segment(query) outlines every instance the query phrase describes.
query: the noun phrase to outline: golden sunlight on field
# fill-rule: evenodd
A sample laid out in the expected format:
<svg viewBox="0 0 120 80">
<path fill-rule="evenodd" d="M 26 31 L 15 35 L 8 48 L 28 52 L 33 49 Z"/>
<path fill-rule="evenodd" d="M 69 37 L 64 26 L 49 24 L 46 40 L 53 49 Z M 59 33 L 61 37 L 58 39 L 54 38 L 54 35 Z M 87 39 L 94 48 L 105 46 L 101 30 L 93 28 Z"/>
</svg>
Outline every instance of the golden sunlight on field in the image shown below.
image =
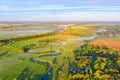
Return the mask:
<svg viewBox="0 0 120 80">
<path fill-rule="evenodd" d="M 89 27 L 83 26 L 71 26 L 71 29 L 89 29 Z"/>
<path fill-rule="evenodd" d="M 6 26 L 5 27 L 10 25 L 8 24 L 0 24 L 0 27 Z"/>
<path fill-rule="evenodd" d="M 98 46 L 103 46 L 103 45 L 113 49 L 116 50 L 120 50 L 120 42 L 116 41 L 103 40 L 97 40 L 92 42 L 91 43 L 91 44 L 100 45 Z"/>
<path fill-rule="evenodd" d="M 66 35 L 59 34 L 57 35 L 56 36 L 56 37 L 61 38 L 71 39 L 72 38 L 78 38 L 78 36 Z"/>
</svg>

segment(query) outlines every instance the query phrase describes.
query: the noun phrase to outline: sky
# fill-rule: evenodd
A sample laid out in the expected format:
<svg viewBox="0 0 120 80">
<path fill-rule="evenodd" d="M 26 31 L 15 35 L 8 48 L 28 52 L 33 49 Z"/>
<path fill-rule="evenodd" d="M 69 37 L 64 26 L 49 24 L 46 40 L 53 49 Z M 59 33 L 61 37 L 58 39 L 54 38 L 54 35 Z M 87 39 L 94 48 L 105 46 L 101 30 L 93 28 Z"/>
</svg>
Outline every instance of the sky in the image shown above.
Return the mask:
<svg viewBox="0 0 120 80">
<path fill-rule="evenodd" d="M 120 21 L 120 0 L 0 0 L 0 21 Z"/>
</svg>

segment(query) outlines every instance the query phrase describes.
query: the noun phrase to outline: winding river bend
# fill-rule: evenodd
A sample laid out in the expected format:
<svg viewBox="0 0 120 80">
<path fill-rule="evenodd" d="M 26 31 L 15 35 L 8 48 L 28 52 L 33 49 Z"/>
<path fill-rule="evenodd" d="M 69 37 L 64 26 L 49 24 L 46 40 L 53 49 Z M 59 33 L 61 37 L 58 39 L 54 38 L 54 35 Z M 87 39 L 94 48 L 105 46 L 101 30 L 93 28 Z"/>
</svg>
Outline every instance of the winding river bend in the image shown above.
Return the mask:
<svg viewBox="0 0 120 80">
<path fill-rule="evenodd" d="M 35 62 L 42 65 L 46 65 L 45 68 L 46 66 L 46 71 L 44 75 L 43 73 L 43 77 L 42 80 L 52 80 L 52 65 L 48 62 L 44 62 L 34 59 L 36 58 L 31 58 L 31 61 Z M 44 57 L 47 56 L 45 57 L 49 56 L 57 56 L 61 54 L 60 52 L 55 52 L 55 53 L 48 55 L 44 55 Z M 55 59 L 52 61 L 53 64 Z M 43 57 L 42 55 L 41 57 Z M 55 58 L 56 58 L 57 57 L 55 57 Z"/>
</svg>

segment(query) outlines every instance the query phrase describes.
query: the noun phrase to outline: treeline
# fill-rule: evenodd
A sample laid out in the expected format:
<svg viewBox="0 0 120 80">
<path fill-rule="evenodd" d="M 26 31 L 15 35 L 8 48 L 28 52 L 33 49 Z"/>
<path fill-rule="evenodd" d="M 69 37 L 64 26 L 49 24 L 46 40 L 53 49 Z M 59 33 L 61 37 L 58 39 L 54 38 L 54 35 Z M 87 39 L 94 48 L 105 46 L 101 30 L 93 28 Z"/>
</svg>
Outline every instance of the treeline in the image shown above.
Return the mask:
<svg viewBox="0 0 120 80">
<path fill-rule="evenodd" d="M 2 43 L 6 44 L 12 41 L 20 41 L 32 39 L 42 37 L 51 36 L 57 34 L 57 32 L 53 32 L 44 34 L 37 35 L 27 36 L 15 38 L 6 39 L 2 40 L 0 40 L 0 43 Z"/>
</svg>

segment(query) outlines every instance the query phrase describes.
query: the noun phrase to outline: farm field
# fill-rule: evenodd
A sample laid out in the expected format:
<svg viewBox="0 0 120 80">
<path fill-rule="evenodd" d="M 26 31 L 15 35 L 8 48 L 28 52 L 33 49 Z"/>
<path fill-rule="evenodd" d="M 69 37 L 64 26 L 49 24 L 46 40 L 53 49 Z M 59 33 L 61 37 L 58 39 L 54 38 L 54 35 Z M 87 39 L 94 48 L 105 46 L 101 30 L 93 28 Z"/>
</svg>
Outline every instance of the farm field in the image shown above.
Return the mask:
<svg viewBox="0 0 120 80">
<path fill-rule="evenodd" d="M 118 41 L 106 40 L 97 40 L 90 43 L 92 44 L 102 46 L 106 46 L 112 49 L 116 50 L 120 50 L 120 42 Z"/>
<path fill-rule="evenodd" d="M 120 43 L 119 33 L 119 29 L 118 31 L 120 25 L 110 24 L 77 24 L 71 25 L 63 23 L 54 23 L 45 24 L 32 23 L 30 24 L 1 24 L 0 29 L 2 33 L 2 34 L 0 34 L 0 80 L 70 80 L 83 79 L 81 80 L 88 79 L 104 79 L 104 78 L 113 80 L 116 79 L 120 79 L 120 60 L 119 55 L 120 57 L 120 51 L 119 53 L 120 48 L 118 44 Z M 14 31 L 17 33 L 21 33 L 20 30 L 24 30 L 23 35 L 21 36 L 15 35 Z M 8 35 L 11 30 L 11 28 L 13 32 L 11 36 L 4 36 Z M 29 33 L 29 31 L 28 31 L 26 36 L 26 30 L 35 30 L 35 33 L 34 31 Z M 45 32 L 41 34 L 42 30 L 46 30 Z M 98 41 L 103 41 L 102 44 Z M 107 60 L 109 63 L 108 65 L 106 62 Z M 4 35 L 2 35 L 3 33 L 7 33 Z M 42 26 L 47 26 L 45 27 L 40 27 Z M 110 45 L 110 44 L 114 44 L 115 45 Z M 103 26 L 108 26 L 106 27 Z M 92 45 L 89 44 L 94 44 Z M 102 75 L 101 77 L 99 76 Z"/>
</svg>

